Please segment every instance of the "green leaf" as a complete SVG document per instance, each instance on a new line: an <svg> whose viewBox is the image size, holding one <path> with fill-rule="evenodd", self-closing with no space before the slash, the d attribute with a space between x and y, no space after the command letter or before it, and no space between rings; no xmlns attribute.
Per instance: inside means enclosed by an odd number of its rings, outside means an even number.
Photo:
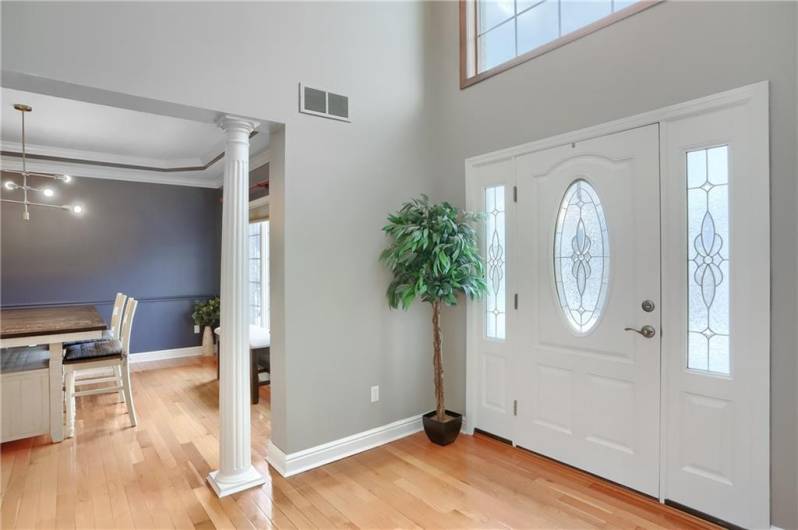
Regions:
<svg viewBox="0 0 798 530"><path fill-rule="evenodd" d="M426 195L403 204L397 212L390 214L383 230L389 240L388 247L381 252L379 259L393 273L393 280L388 288L387 297L389 306L407 309L416 298L426 302L441 302L452 305L456 304L458 294L462 293L470 298L479 298L485 294L484 268L479 251L475 224L483 222L484 216L478 213L463 212L447 202L432 204Z"/></svg>

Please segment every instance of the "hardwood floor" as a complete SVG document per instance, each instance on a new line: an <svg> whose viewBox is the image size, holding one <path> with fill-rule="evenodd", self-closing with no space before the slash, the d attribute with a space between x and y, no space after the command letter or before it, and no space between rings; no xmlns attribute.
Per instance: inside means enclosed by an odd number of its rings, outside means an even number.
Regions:
<svg viewBox="0 0 798 530"><path fill-rule="evenodd" d="M710 528L714 526L625 489L482 436L462 436L451 447L432 446L421 433L285 480L265 464L265 446L270 433L269 388L261 387L261 404L253 406L253 461L271 479L263 487L218 500L203 479L217 464L217 386L213 361L194 359L134 365L133 388L140 423L134 430L115 394L78 398L76 438L52 445L45 436L1 445L2 528L137 528L141 529L170 528L510 528Z"/></svg>

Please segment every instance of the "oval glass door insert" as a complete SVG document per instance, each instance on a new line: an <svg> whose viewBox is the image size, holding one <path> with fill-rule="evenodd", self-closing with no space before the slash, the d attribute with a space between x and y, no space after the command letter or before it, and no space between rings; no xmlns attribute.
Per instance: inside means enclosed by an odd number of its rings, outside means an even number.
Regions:
<svg viewBox="0 0 798 530"><path fill-rule="evenodd" d="M577 179L567 189L562 200L555 226L554 257L555 282L559 303L568 323L576 333L585 334L592 330L599 320L605 304L608 286L610 257L606 218L598 195L592 185L584 179Z"/></svg>

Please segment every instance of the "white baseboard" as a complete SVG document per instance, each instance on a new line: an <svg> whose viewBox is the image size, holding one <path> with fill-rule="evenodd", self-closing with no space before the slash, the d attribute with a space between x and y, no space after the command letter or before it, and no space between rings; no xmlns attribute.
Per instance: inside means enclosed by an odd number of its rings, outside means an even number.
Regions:
<svg viewBox="0 0 798 530"><path fill-rule="evenodd" d="M396 440L423 430L422 415L417 415L346 437L290 454L286 454L269 440L267 451L267 460L271 466L283 476L288 477Z"/></svg>
<svg viewBox="0 0 798 530"><path fill-rule="evenodd" d="M203 355L201 346L188 347L153 351L148 352L134 353L130 355L130 363L133 364L144 362L157 361L163 360L197 356Z"/></svg>

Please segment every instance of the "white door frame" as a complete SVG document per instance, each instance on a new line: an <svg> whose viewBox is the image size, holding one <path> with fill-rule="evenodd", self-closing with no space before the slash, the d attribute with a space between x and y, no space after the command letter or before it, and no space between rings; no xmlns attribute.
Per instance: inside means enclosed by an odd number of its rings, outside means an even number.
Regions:
<svg viewBox="0 0 798 530"><path fill-rule="evenodd" d="M757 153L764 154L757 164L769 176L769 130L768 126L769 82L764 81L753 84L587 128L465 159L466 208L475 212L481 209L481 191L476 181L477 169L480 165L512 159L522 155L582 141L656 123L661 124L734 106L748 104L756 115L765 117L754 125L758 129L753 136L758 137ZM464 432L471 434L478 423L477 404L478 373L476 364L478 355L477 346L482 327L477 325L481 303L467 300L466 373L466 404ZM663 445L660 452L660 501L664 501L667 495L667 487L665 475L667 451ZM660 433L666 433L667 399L664 393L661 397L660 424ZM661 387L668 385L667 366L663 364ZM769 413L759 427L767 426L767 439L770 435ZM769 270L769 253L762 257L764 270ZM663 323L668 320L666 314L670 309L663 306ZM663 179L668 176L662 170L661 160L661 174ZM663 434L661 444L668 438ZM769 495L769 481L765 486ZM511 252L508 261L513 259Z"/></svg>

